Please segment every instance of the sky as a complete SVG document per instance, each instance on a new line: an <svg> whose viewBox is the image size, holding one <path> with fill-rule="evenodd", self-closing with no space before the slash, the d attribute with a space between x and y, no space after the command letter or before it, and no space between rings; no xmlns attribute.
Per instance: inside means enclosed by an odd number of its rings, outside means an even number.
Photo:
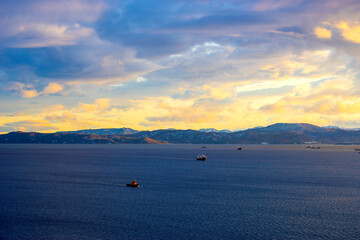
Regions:
<svg viewBox="0 0 360 240"><path fill-rule="evenodd" d="M181 129L194 129L209 128L237 130L283 122L290 123L308 123L320 126L337 126L345 128L360 128L360 1L356 0L195 0L190 1L162 0L62 0L1 0L0 8L0 133L15 131L51 132L95 128L116 128L127 127L139 130L148 130L172 128Z"/></svg>

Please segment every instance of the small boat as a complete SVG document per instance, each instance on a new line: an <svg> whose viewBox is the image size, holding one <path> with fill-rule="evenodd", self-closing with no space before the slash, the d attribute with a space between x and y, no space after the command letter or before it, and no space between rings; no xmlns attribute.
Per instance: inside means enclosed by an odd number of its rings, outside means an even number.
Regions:
<svg viewBox="0 0 360 240"><path fill-rule="evenodd" d="M320 149L320 146L316 146L310 145L305 148L314 149Z"/></svg>
<svg viewBox="0 0 360 240"><path fill-rule="evenodd" d="M202 148L208 148L206 146L202 146Z"/></svg>
<svg viewBox="0 0 360 240"><path fill-rule="evenodd" d="M125 185L129 187L135 187L133 188L138 187L139 187L139 185L136 181L136 179L133 179L135 180L131 183Z"/></svg>
<svg viewBox="0 0 360 240"><path fill-rule="evenodd" d="M196 159L197 160L206 161L207 157L203 154L199 154Z"/></svg>
<svg viewBox="0 0 360 240"><path fill-rule="evenodd" d="M237 147L237 150L242 150L242 148L241 147Z"/></svg>

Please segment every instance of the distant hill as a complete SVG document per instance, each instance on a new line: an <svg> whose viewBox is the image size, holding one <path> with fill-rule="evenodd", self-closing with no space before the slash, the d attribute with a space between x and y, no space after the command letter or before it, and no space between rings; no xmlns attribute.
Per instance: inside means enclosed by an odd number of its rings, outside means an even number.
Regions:
<svg viewBox="0 0 360 240"><path fill-rule="evenodd" d="M130 143L134 144L141 143L151 144L168 143L201 144L299 144L313 143L342 144L360 144L360 130L353 130L336 128L320 127L314 125L303 123L279 123L264 127L258 127L242 131L233 132L219 131L215 129L185 130L178 130L172 129L148 131L139 131L128 128L110 129L93 129L68 132L48 133L50 134L38 133L12 132L7 134L0 135L0 143L64 143L68 144L73 143L82 143L86 144L99 143L115 144L122 143Z"/></svg>
<svg viewBox="0 0 360 240"><path fill-rule="evenodd" d="M219 130L212 128L208 128L204 129L200 129L197 131L209 133L210 132L215 132L226 133L230 133L231 131L225 129L223 130Z"/></svg>
<svg viewBox="0 0 360 240"><path fill-rule="evenodd" d="M0 143L31 143L54 144L120 144L118 143L127 144L155 144L166 143L166 142L154 140L146 137L142 138L136 138L128 136L116 135L100 135L92 134L70 133L47 133L25 132L11 132L11 133L0 135Z"/></svg>
<svg viewBox="0 0 360 240"><path fill-rule="evenodd" d="M59 133L76 133L87 134L106 135L127 135L136 133L139 131L128 128L105 128L103 129L89 129L74 131L68 131L56 132Z"/></svg>
<svg viewBox="0 0 360 240"><path fill-rule="evenodd" d="M232 139L231 135L227 133L212 132L206 133L208 132L202 132L195 130L156 130L152 131L146 131L138 132L132 136L139 137L148 137L160 141L166 141L170 143L176 143L197 144L201 144L205 143L210 144L212 143L217 144L232 143L236 142L236 139Z"/></svg>

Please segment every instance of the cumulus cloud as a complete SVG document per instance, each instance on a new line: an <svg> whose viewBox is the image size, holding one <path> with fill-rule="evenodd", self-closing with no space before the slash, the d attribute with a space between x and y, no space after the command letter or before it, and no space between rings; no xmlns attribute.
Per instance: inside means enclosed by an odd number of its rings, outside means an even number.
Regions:
<svg viewBox="0 0 360 240"><path fill-rule="evenodd" d="M46 94L54 94L62 91L63 90L63 86L58 83L54 82L50 83L49 83L44 89L43 93Z"/></svg>
<svg viewBox="0 0 360 240"><path fill-rule="evenodd" d="M354 22L356 23L350 25L349 23L342 21L336 25L338 28L342 30L342 35L346 40L357 43L360 43L360 25L358 22Z"/></svg>
<svg viewBox="0 0 360 240"><path fill-rule="evenodd" d="M32 89L30 90L22 89L21 92L22 97L27 98L33 98L38 96L39 94L36 90Z"/></svg>
<svg viewBox="0 0 360 240"><path fill-rule="evenodd" d="M329 30L325 28L320 27L316 27L314 31L316 36L319 38L322 38L327 39L332 37L332 32Z"/></svg>

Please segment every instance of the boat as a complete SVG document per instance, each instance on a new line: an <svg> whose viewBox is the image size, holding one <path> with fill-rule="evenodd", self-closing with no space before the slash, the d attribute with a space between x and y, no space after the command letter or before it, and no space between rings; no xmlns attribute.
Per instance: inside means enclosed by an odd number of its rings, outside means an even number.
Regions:
<svg viewBox="0 0 360 240"><path fill-rule="evenodd" d="M320 146L316 146L310 145L305 148L314 149L320 149Z"/></svg>
<svg viewBox="0 0 360 240"><path fill-rule="evenodd" d="M138 187L139 187L139 185L136 181L136 179L134 179L134 181L132 183L126 184L126 186L135 188Z"/></svg>
<svg viewBox="0 0 360 240"><path fill-rule="evenodd" d="M202 148L208 148L206 146L202 146Z"/></svg>
<svg viewBox="0 0 360 240"><path fill-rule="evenodd" d="M241 147L237 147L237 150L242 150L242 148Z"/></svg>
<svg viewBox="0 0 360 240"><path fill-rule="evenodd" d="M203 154L199 154L196 159L196 160L205 161L207 160L207 157Z"/></svg>

